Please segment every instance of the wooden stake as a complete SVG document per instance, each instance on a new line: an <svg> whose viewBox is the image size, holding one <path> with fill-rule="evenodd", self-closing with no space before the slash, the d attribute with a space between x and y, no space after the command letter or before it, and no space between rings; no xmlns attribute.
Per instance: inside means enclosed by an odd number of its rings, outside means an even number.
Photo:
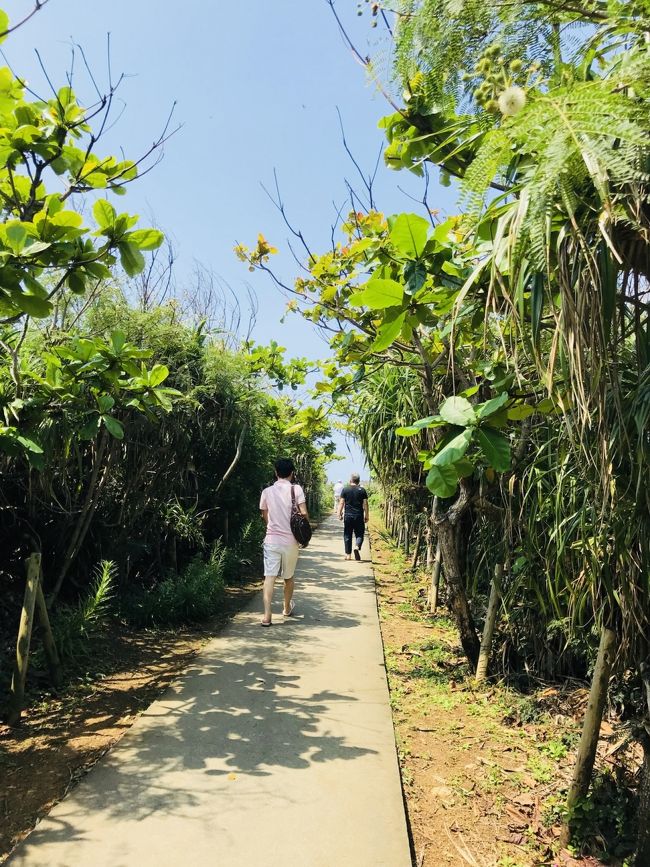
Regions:
<svg viewBox="0 0 650 867"><path fill-rule="evenodd" d="M61 681L61 668L60 661L50 623L46 602L43 591L40 576L37 584L36 603L36 609L39 622L42 632L42 638L51 679L54 686L59 686Z"/></svg>
<svg viewBox="0 0 650 867"><path fill-rule="evenodd" d="M567 801L568 823L564 826L560 840L562 846L568 845L571 833L571 815L578 802L586 796L590 784L603 714L616 644L616 634L611 628L602 627L600 643L592 680L589 698L570 789Z"/></svg>
<svg viewBox="0 0 650 867"><path fill-rule="evenodd" d="M479 683L486 679L493 637L500 597L500 590L504 571L503 564L497 564L495 568L495 573L492 581L488 606L481 643L479 658L476 671L476 681Z"/></svg>
<svg viewBox="0 0 650 867"><path fill-rule="evenodd" d="M437 612L440 579L441 571L441 553L440 544L437 542L431 576L431 581L429 598L430 612L433 614Z"/></svg>
<svg viewBox="0 0 650 867"><path fill-rule="evenodd" d="M417 568L420 552L424 527L424 518L420 520L412 558L411 567L413 571Z"/></svg>
<svg viewBox="0 0 650 867"><path fill-rule="evenodd" d="M29 661L29 654L34 618L34 612L40 576L41 554L34 553L26 560L27 576L25 592L18 634L16 650L16 658L12 680L7 721L9 725L16 725L20 719L23 705L26 679Z"/></svg>

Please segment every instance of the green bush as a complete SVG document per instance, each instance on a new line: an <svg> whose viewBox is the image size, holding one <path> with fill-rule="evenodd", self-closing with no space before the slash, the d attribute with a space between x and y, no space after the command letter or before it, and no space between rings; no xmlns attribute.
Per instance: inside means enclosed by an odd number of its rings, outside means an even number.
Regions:
<svg viewBox="0 0 650 867"><path fill-rule="evenodd" d="M137 627L152 626L175 626L183 624L203 621L218 613L222 606L224 591L224 579L227 551L222 545L216 544L208 560L204 561L199 555L195 556L179 576L169 575L162 581L150 589L141 589L123 599L121 613L126 621Z"/></svg>

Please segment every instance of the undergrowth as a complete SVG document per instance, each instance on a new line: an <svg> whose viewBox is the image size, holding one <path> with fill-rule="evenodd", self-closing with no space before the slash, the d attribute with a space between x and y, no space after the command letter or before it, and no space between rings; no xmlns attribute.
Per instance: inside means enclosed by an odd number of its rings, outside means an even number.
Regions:
<svg viewBox="0 0 650 867"><path fill-rule="evenodd" d="M174 626L205 621L219 612L223 603L228 550L217 544L206 562L199 556L195 557L179 576L170 575L151 589L140 589L122 600L120 615L129 623L137 627L156 626Z"/></svg>
<svg viewBox="0 0 650 867"><path fill-rule="evenodd" d="M466 782L457 781L453 786L456 797L473 797L477 794L493 798L496 810L518 791L538 799L542 826L537 833L530 828L525 836L525 864L550 864L549 853L557 851L557 831L566 818L565 807L568 784L581 728L569 708L563 709L560 697L548 698L557 691L547 684L540 684L537 690L523 692L510 684L494 681L477 687L459 645L455 626L445 610L431 616L426 605L427 576L423 570L414 575L405 557L385 531L380 531L376 542L390 558L381 567L399 579L399 604L380 606L382 621L396 615L410 621L425 623L431 631L425 640L398 647L386 645L385 658L390 684L392 709L397 722L404 723L415 713L434 719L437 731L449 726L449 738L456 738L454 714L480 719L486 742L498 750L522 750L527 755L520 768L505 775L494 762L477 775L469 789ZM587 855L601 859L599 863L625 866L634 846L634 824L637 811L634 777L622 764L613 768L603 767L596 772L590 792L575 812L570 850L575 856ZM414 771L409 767L409 745L400 743L400 759L410 787ZM473 740L460 748L471 754ZM518 863L506 857L498 863L506 865Z"/></svg>

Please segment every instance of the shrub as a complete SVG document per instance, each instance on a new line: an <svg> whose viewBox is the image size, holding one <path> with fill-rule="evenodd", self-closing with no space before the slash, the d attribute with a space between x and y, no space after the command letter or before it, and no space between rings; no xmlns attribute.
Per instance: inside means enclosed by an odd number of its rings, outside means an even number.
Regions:
<svg viewBox="0 0 650 867"><path fill-rule="evenodd" d="M179 576L169 575L152 589L141 589L122 600L122 615L131 624L139 627L148 626L175 626L187 623L204 621L217 613L222 605L224 589L224 577L226 561L226 549L218 543L213 549L208 560L204 561L200 555L195 556Z"/></svg>

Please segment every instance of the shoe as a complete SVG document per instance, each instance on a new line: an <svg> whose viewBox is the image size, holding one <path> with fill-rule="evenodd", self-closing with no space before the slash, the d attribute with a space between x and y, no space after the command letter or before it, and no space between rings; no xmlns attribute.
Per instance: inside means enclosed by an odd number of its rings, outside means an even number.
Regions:
<svg viewBox="0 0 650 867"><path fill-rule="evenodd" d="M359 548L355 548L354 551L354 556L356 561L360 561L361 560Z"/></svg>
<svg viewBox="0 0 650 867"><path fill-rule="evenodd" d="M351 559L351 555L345 555L345 558L343 558L347 561L350 561Z"/></svg>
<svg viewBox="0 0 650 867"><path fill-rule="evenodd" d="M292 600L290 604L290 608L288 613L283 611L283 616L286 617L292 616L294 614L295 606L295 602Z"/></svg>

